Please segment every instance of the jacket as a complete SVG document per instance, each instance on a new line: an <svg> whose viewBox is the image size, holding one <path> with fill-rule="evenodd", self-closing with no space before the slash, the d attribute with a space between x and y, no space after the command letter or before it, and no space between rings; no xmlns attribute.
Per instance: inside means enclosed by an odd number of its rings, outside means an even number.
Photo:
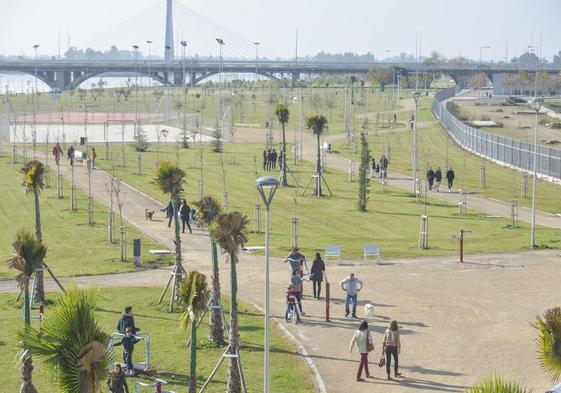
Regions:
<svg viewBox="0 0 561 393"><path fill-rule="evenodd" d="M349 296L353 296L357 295L360 290L361 290L363 285L362 281L355 277L351 280L350 276L340 282L341 287Z"/></svg>
<svg viewBox="0 0 561 393"><path fill-rule="evenodd" d="M323 260L321 259L314 259L311 269L310 280L318 282L322 282L323 280L323 272L325 272L325 264Z"/></svg>
<svg viewBox="0 0 561 393"><path fill-rule="evenodd" d="M173 205L171 200L165 208L160 210L161 211L166 212L166 218L173 217Z"/></svg>
<svg viewBox="0 0 561 393"><path fill-rule="evenodd" d="M430 181L434 180L435 176L435 174L432 170L428 170L427 173L427 180Z"/></svg>
<svg viewBox="0 0 561 393"><path fill-rule="evenodd" d="M301 266L302 262L306 265L306 257L298 252L294 252L289 255L285 261L285 263L288 262L290 266L290 268L292 272L296 270L299 271ZM307 265L306 268L307 270Z"/></svg>
<svg viewBox="0 0 561 393"><path fill-rule="evenodd" d="M455 174L453 170L448 170L446 174L446 178L449 180L453 180L455 176Z"/></svg>
<svg viewBox="0 0 561 393"><path fill-rule="evenodd" d="M122 371L118 374L112 373L107 381L107 385L111 393L129 393L128 385L127 385L125 373Z"/></svg>
<svg viewBox="0 0 561 393"><path fill-rule="evenodd" d="M351 352L356 342L357 349L359 353L368 353L367 346L367 342L373 343L371 335L368 330L357 330L354 335L351 341L350 346L350 350Z"/></svg>
<svg viewBox="0 0 561 393"><path fill-rule="evenodd" d="M300 290L303 280L298 276L294 276L294 275L290 277L289 284L292 289L296 292L300 292Z"/></svg>
<svg viewBox="0 0 561 393"><path fill-rule="evenodd" d="M133 335L137 333L137 329L135 325L134 318L131 314L123 313L122 314L120 320L119 320L116 328L119 333L124 334L127 327L130 327Z"/></svg>
<svg viewBox="0 0 561 393"><path fill-rule="evenodd" d="M126 336L122 338L120 342L116 343L111 346L123 346L123 351L128 353L132 353L134 350L134 345L141 340L136 338L132 335L129 337Z"/></svg>
<svg viewBox="0 0 561 393"><path fill-rule="evenodd" d="M181 204L180 208L179 209L179 213L182 218L188 218L191 210L189 206L186 204Z"/></svg>
<svg viewBox="0 0 561 393"><path fill-rule="evenodd" d="M392 347L396 347L400 348L401 347L400 342L400 335L399 330L393 330L387 329L385 332L383 343L384 343L384 347L390 346Z"/></svg>
<svg viewBox="0 0 561 393"><path fill-rule="evenodd" d="M434 177L437 182L440 182L442 179L442 172L440 170L436 170L438 171L435 171Z"/></svg>

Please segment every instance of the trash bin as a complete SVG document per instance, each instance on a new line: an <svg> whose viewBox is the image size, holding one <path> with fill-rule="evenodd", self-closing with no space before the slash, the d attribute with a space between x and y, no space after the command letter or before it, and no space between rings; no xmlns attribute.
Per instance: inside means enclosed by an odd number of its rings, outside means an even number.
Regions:
<svg viewBox="0 0 561 393"><path fill-rule="evenodd" d="M138 267L142 266L141 253L141 239L133 239L133 260L134 266Z"/></svg>

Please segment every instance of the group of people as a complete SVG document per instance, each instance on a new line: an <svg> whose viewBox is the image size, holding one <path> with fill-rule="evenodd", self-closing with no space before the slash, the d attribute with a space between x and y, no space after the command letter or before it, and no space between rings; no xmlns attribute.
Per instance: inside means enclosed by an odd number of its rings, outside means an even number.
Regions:
<svg viewBox="0 0 561 393"><path fill-rule="evenodd" d="M428 190L432 192L433 186L436 192L439 192L439 188L442 180L442 172L439 166L434 172L430 166L427 171L426 176L428 186ZM450 192L453 186L453 182L455 177L455 174L451 166L446 173L446 177L448 185L448 192Z"/></svg>
<svg viewBox="0 0 561 393"><path fill-rule="evenodd" d="M283 154L282 149L279 153L274 149L265 149L263 152L263 169L268 171L275 170L276 170L277 165L277 161L281 166L283 159Z"/></svg>
<svg viewBox="0 0 561 393"><path fill-rule="evenodd" d="M186 226L191 234L192 232L191 221L194 221L194 217L196 213L196 210L190 208L185 199L181 199L179 202L178 216L179 216L182 232L185 233ZM166 217L168 220L168 228L170 228L174 217L173 201L171 199L168 204L168 205L159 211L166 212Z"/></svg>
<svg viewBox="0 0 561 393"><path fill-rule="evenodd" d="M52 147L52 153L54 157L56 165L60 165L60 159L64 153L62 148L58 142ZM94 146L90 150L89 154L84 158L89 160L89 169L95 169L96 165L97 154ZM74 164L75 155L76 149L75 151L74 145L70 145L70 146L67 150L67 157L72 167Z"/></svg>
<svg viewBox="0 0 561 393"><path fill-rule="evenodd" d="M382 155L378 163L376 162L375 158L371 158L371 178L378 177L376 178L385 179L387 178L387 171L389 163L389 161L385 155Z"/></svg>

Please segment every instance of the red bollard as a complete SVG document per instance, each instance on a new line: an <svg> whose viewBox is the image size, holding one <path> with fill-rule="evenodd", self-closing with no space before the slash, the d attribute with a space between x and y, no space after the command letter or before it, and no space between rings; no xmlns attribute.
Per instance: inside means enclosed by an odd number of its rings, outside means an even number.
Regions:
<svg viewBox="0 0 561 393"><path fill-rule="evenodd" d="M463 258L464 244L463 245L464 239L464 231L462 228L460 231L460 262L462 263L464 262Z"/></svg>
<svg viewBox="0 0 561 393"><path fill-rule="evenodd" d="M325 284L325 297L326 301L325 308L325 318L328 323L330 320L330 284L331 283L327 282Z"/></svg>

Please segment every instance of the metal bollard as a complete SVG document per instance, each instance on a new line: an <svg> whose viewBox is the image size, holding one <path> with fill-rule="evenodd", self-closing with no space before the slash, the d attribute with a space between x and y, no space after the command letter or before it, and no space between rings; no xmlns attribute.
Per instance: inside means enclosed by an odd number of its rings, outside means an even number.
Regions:
<svg viewBox="0 0 561 393"><path fill-rule="evenodd" d="M326 301L325 308L325 319L328 323L330 320L330 283L326 281L325 286L325 297Z"/></svg>

